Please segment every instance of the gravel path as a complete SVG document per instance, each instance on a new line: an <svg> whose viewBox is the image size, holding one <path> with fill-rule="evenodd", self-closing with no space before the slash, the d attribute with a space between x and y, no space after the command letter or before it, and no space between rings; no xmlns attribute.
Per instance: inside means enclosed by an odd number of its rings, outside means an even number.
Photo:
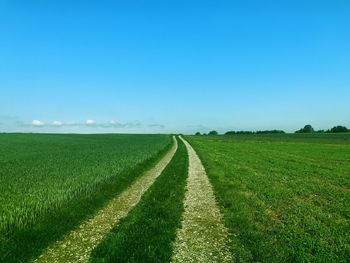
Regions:
<svg viewBox="0 0 350 263"><path fill-rule="evenodd" d="M217 205L212 188L207 176L204 168L199 158L194 150L189 143L180 137L185 144L189 155L189 175L187 181L187 189L184 203L185 209L182 221L182 228L177 230L177 236L174 244L174 250L172 260L175 263L179 262L183 263L196 262L234 262L227 245L228 239L228 232L222 222L222 216Z"/></svg>
<svg viewBox="0 0 350 263"><path fill-rule="evenodd" d="M91 252L100 242L107 233L118 223L121 218L125 217L132 208L134 206L138 203L143 195L161 173L170 161L175 153L177 148L177 141L175 137L172 138L174 142L172 147L168 152L152 169L147 172L122 193L112 200L93 217L81 225L80 227L66 235L63 240L57 242L47 248L41 256L33 261L37 263L45 262L50 263L63 263L88 262Z"/></svg>

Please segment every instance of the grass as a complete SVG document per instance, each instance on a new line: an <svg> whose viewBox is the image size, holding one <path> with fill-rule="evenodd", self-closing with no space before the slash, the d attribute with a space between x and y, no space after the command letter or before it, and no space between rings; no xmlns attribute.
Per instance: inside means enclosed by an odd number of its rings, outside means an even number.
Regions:
<svg viewBox="0 0 350 263"><path fill-rule="evenodd" d="M93 251L91 261L95 263L110 262L162 262L170 262L172 251L172 243L175 239L176 235L176 229L181 225L181 217L183 210L183 201L188 170L188 158L184 144L179 141L179 147L173 159L156 181L144 195L139 203L111 232L97 248Z"/></svg>
<svg viewBox="0 0 350 263"><path fill-rule="evenodd" d="M0 209L1 213L0 222L0 262L26 262L40 254L41 250L51 242L60 238L65 233L78 225L105 203L132 183L142 172L155 163L171 144L170 136L164 135L63 135L41 134L0 134Z"/></svg>
<svg viewBox="0 0 350 263"><path fill-rule="evenodd" d="M244 141L242 140L269 142L267 141L276 142L292 142L296 143L297 142L306 143L339 144L350 144L350 133L292 133L288 134L247 134L233 135L229 135L223 136L233 140Z"/></svg>
<svg viewBox="0 0 350 263"><path fill-rule="evenodd" d="M317 135L288 135L279 135L188 136L186 137L198 153L206 169L223 212L226 226L230 229L232 242L231 248L237 262L350 262L350 136L346 134L331 135L327 134Z"/></svg>

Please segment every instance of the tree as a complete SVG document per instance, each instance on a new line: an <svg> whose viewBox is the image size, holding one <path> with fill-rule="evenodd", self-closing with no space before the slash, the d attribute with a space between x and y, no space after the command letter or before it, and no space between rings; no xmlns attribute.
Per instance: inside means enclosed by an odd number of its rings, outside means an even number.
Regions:
<svg viewBox="0 0 350 263"><path fill-rule="evenodd" d="M197 136L202 134L200 132L196 132L195 135L197 135Z"/></svg>
<svg viewBox="0 0 350 263"><path fill-rule="evenodd" d="M309 125L305 125L304 128L303 128L299 130L295 132L297 133L313 133L314 131L314 130L312 126L308 124Z"/></svg>
<svg viewBox="0 0 350 263"><path fill-rule="evenodd" d="M341 126L339 125L334 127L329 131L333 133L345 132L349 132L349 131L345 126Z"/></svg>
<svg viewBox="0 0 350 263"><path fill-rule="evenodd" d="M224 134L227 135L244 134L283 134L286 132L282 130L278 130L276 129L274 130L266 130L250 131L228 131Z"/></svg>
<svg viewBox="0 0 350 263"><path fill-rule="evenodd" d="M254 134L254 132L252 131L237 131L236 134Z"/></svg>
<svg viewBox="0 0 350 263"><path fill-rule="evenodd" d="M256 134L283 134L286 132L282 130L278 130L274 129L276 130L268 130L256 131Z"/></svg>
<svg viewBox="0 0 350 263"><path fill-rule="evenodd" d="M213 130L209 132L208 135L218 135L218 132L214 130Z"/></svg>

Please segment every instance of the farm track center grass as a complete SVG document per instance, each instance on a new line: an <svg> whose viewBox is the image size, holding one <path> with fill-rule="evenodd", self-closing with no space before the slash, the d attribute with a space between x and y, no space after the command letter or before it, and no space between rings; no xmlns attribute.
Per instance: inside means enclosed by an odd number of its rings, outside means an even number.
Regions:
<svg viewBox="0 0 350 263"><path fill-rule="evenodd" d="M99 246L93 251L91 261L95 263L104 262L157 262L162 263L170 261L172 253L172 243L175 239L176 235L176 230L181 224L181 218L183 210L183 201L188 170L188 156L184 145L178 138L178 149L172 160L150 188L144 195L138 205L136 205L126 218L122 219L119 225L117 225Z"/></svg>
<svg viewBox="0 0 350 263"><path fill-rule="evenodd" d="M46 247L49 243L60 238L65 233L75 227L109 200L128 186L144 171L155 163L169 148L171 144L171 137L167 135L64 135L42 134L0 134L0 209L1 213L0 224L0 262L12 262L27 261L39 255L42 249Z"/></svg>
<svg viewBox="0 0 350 263"><path fill-rule="evenodd" d="M350 143L348 134L325 135L316 135L288 134L279 135L185 136L192 145L200 157L205 167L224 215L225 223L230 231L232 241L231 248L237 262L350 262Z"/></svg>

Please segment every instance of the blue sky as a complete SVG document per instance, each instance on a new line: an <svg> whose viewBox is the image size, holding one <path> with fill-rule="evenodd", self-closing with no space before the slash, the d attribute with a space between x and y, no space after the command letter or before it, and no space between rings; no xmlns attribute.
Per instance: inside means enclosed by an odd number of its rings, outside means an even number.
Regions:
<svg viewBox="0 0 350 263"><path fill-rule="evenodd" d="M342 1L176 1L30 1L0 0L0 131L61 132L136 132L180 132L189 133L214 129L221 131L249 129L282 129L293 131L310 122L316 129L324 129L340 124L350 126L350 1Z"/></svg>

